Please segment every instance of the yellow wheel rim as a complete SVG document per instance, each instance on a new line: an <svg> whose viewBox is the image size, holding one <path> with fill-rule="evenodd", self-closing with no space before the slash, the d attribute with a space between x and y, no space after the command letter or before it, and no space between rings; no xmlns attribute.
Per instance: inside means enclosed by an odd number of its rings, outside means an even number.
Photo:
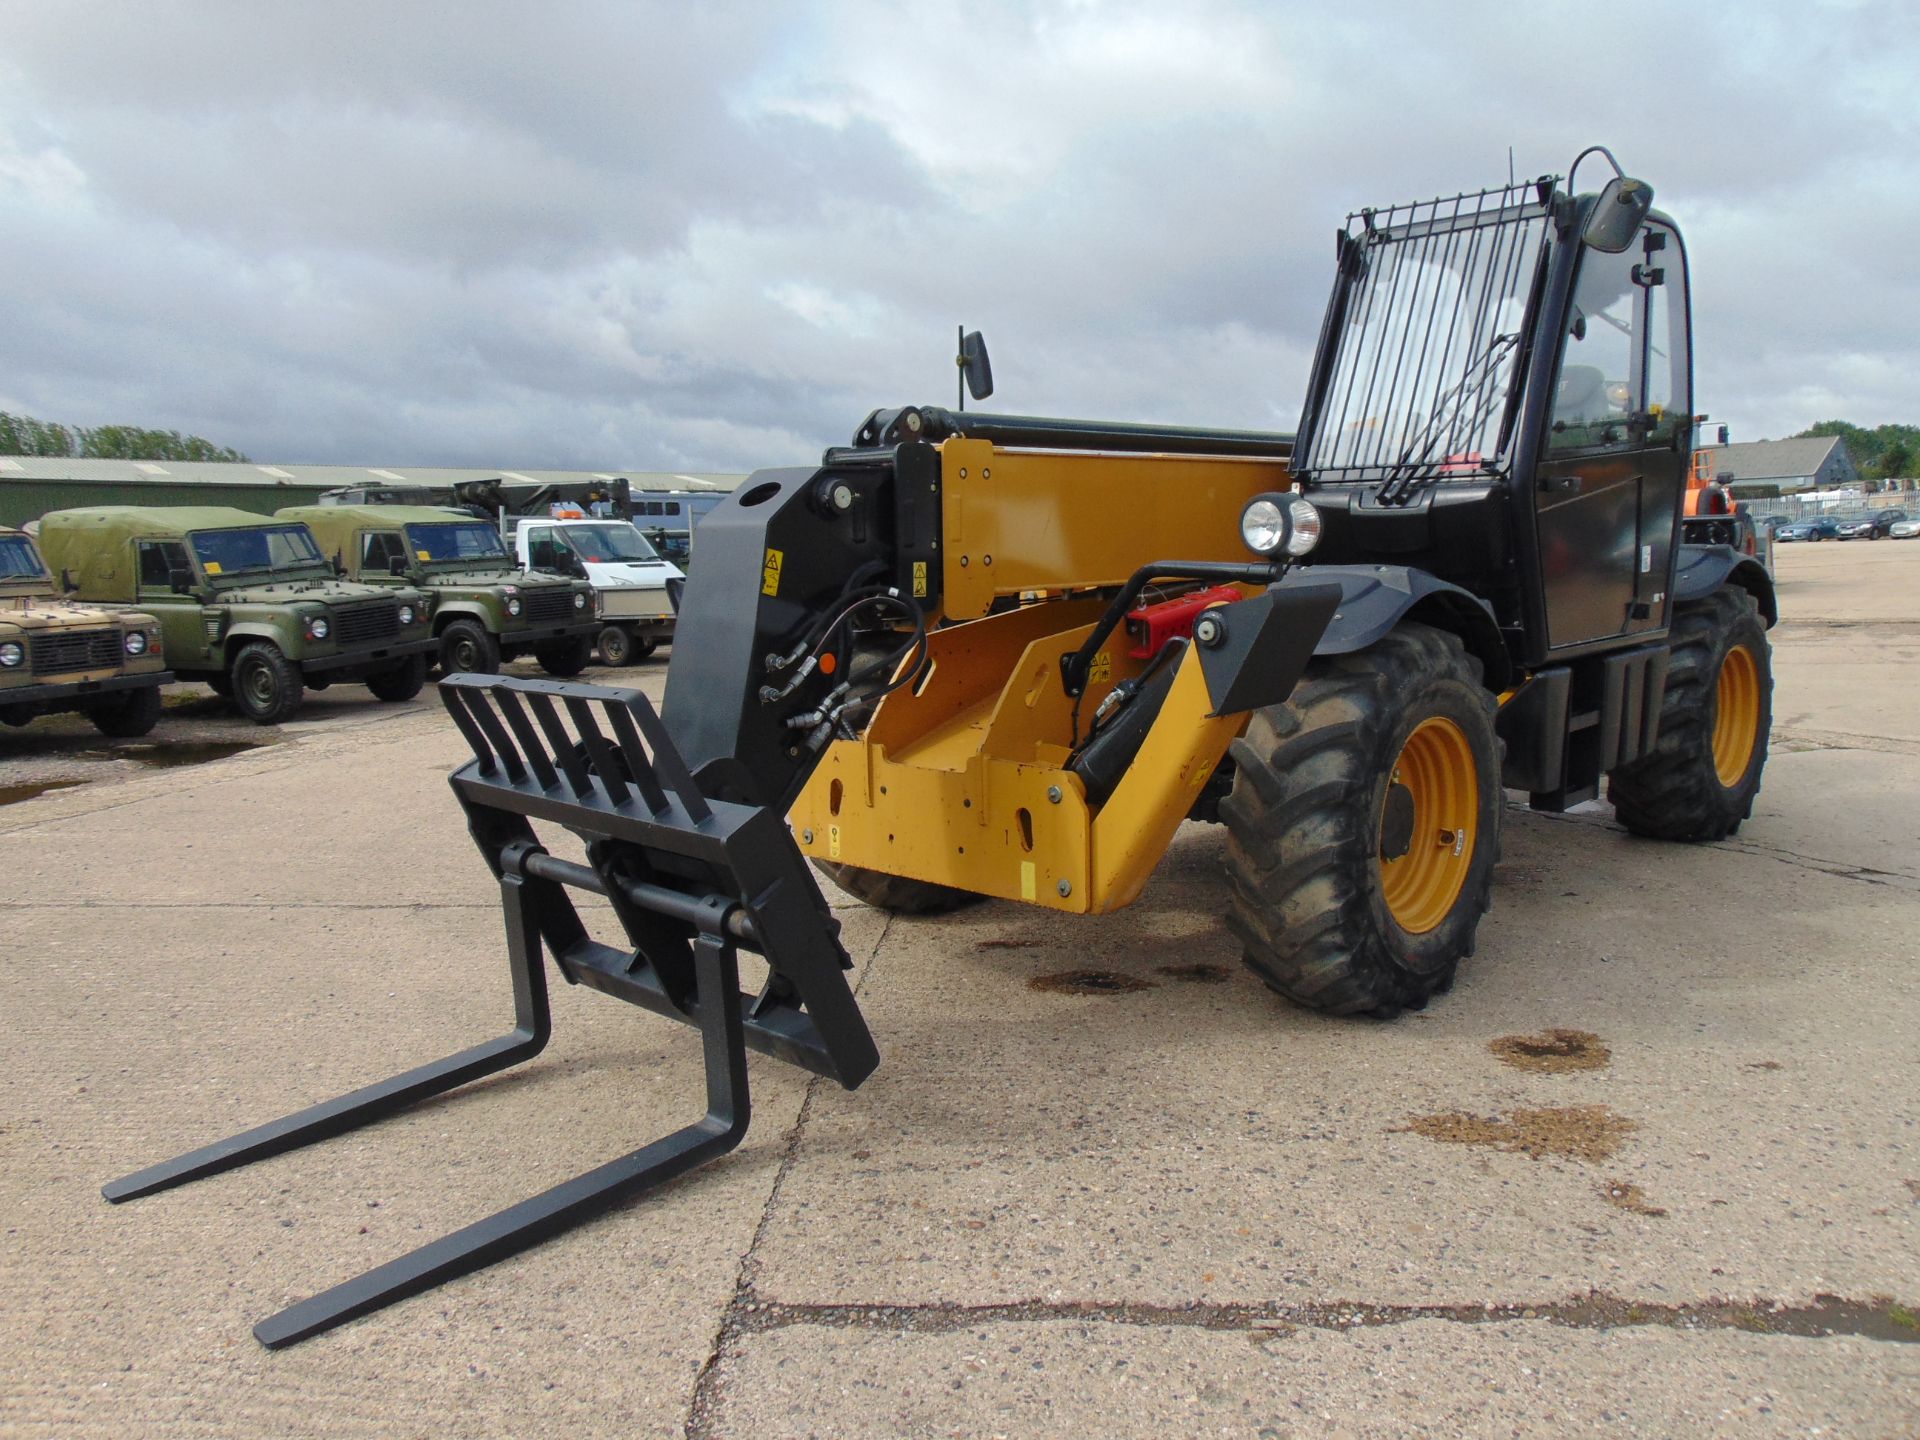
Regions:
<svg viewBox="0 0 1920 1440"><path fill-rule="evenodd" d="M1469 740L1459 725L1445 717L1431 717L1415 727L1393 767L1392 782L1410 791L1413 808L1412 840L1405 855L1379 859L1381 890L1388 910L1401 929L1410 934L1425 934L1442 923L1459 897L1473 859L1479 803L1478 770Z"/></svg>
<svg viewBox="0 0 1920 1440"><path fill-rule="evenodd" d="M1724 657L1718 677L1716 717L1712 739L1713 760L1719 783L1726 788L1734 788L1745 776L1757 745L1760 705L1759 667L1752 652L1743 644L1730 649Z"/></svg>

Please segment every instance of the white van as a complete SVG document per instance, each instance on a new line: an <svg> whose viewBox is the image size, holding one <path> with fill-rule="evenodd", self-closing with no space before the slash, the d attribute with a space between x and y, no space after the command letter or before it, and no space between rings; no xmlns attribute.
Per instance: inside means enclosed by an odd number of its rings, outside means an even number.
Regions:
<svg viewBox="0 0 1920 1440"><path fill-rule="evenodd" d="M595 644L601 663L617 667L647 657L661 641L671 640L675 614L666 582L684 578L679 568L664 560L632 522L610 518L561 518L525 517L511 523L513 548L523 567L553 573L583 575L594 588L601 627Z"/></svg>

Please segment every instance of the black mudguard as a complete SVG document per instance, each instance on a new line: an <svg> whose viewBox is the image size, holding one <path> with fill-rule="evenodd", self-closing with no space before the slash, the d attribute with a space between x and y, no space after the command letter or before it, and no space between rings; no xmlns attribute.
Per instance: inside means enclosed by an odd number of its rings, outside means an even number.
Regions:
<svg viewBox="0 0 1920 1440"><path fill-rule="evenodd" d="M1778 621L1777 599L1772 578L1760 562L1727 546L1682 544L1679 548L1673 597L1676 602L1702 599L1727 582L1737 584L1753 596L1769 629Z"/></svg>
<svg viewBox="0 0 1920 1440"><path fill-rule="evenodd" d="M1512 676L1512 664L1493 613L1485 602L1470 592L1417 568L1387 565L1311 565L1291 571L1274 588L1280 590L1338 585L1341 600L1315 647L1316 656L1350 654L1374 644L1404 620L1416 620L1459 634L1468 651L1483 663L1485 684L1496 692L1507 688Z"/></svg>

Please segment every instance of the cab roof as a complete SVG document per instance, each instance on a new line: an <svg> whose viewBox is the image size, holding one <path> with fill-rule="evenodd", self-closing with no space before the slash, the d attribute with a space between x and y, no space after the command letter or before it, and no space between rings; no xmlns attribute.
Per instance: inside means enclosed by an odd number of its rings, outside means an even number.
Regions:
<svg viewBox="0 0 1920 1440"><path fill-rule="evenodd" d="M464 510L445 507L377 504L373 505L340 505L287 507L276 512L275 519L305 523L317 531L349 524L354 528L396 528L408 524L433 523L476 523L491 526L491 522Z"/></svg>
<svg viewBox="0 0 1920 1440"><path fill-rule="evenodd" d="M178 538L195 531L260 527L298 522L227 507L205 506L156 507L104 506L62 510L49 513L42 519L42 536L49 539L62 535L86 535L97 541L114 542L143 538Z"/></svg>

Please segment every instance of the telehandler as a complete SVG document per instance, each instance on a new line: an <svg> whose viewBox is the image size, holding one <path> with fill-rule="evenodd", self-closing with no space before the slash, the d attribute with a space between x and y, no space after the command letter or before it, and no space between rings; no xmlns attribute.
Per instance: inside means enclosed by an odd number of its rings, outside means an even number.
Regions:
<svg viewBox="0 0 1920 1440"><path fill-rule="evenodd" d="M1596 194L1551 179L1355 214L1337 237L1337 272L1296 435L1107 424L905 407L874 412L817 466L758 472L701 523L701 562L687 581L661 715L636 691L494 676L452 676L439 691L475 755L451 780L503 895L517 1022L507 1036L108 1185L121 1201L331 1135L537 1053L549 1034L543 949L564 977L698 1027L705 1043L708 1113L683 1130L262 1321L262 1342L284 1345L498 1259L735 1146L747 1129L747 1048L857 1087L879 1058L844 976L849 962L804 856L871 905L924 915L990 897L1083 914L1134 901L1185 818L1226 825L1230 923L1255 974L1287 999L1332 1013L1390 1016L1447 990L1488 906L1507 788L1554 812L1606 793L1630 832L1679 841L1724 838L1750 813L1767 751L1774 590L1764 568L1726 546L1683 544L1679 525L1693 439L1687 267L1679 230L1618 167ZM625 935L608 944L588 936L568 891L606 896ZM547 852L536 821L585 839L585 865ZM740 992L739 950L766 962L758 993Z"/></svg>

